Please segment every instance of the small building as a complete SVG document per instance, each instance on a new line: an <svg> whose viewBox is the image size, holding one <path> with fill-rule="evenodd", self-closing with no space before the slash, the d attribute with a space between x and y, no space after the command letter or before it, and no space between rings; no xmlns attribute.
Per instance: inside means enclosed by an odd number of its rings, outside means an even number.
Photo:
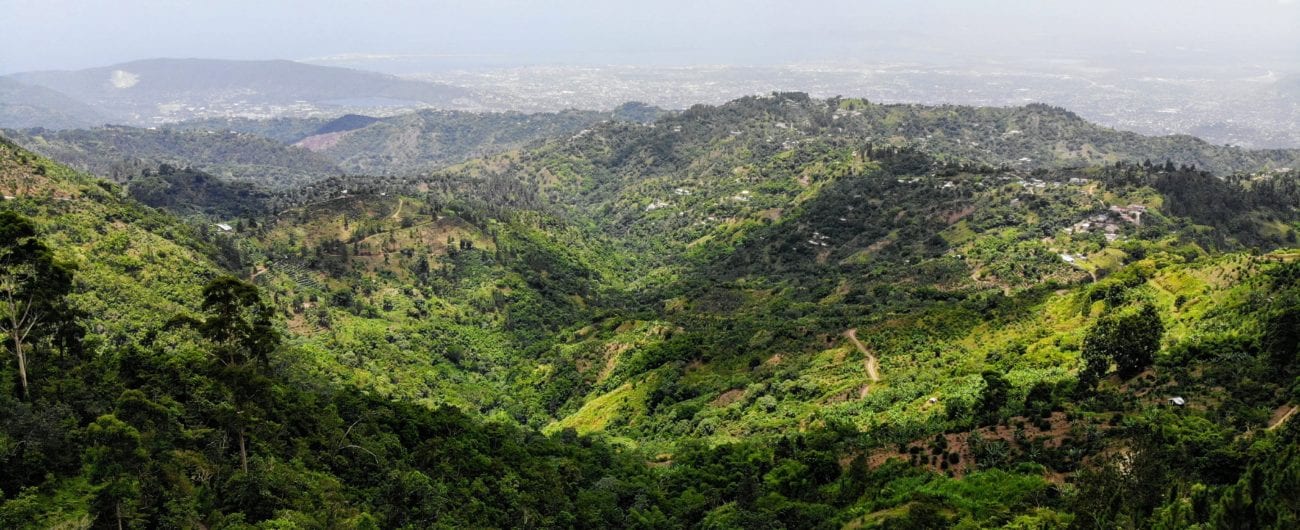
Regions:
<svg viewBox="0 0 1300 530"><path fill-rule="evenodd" d="M214 225L222 231L230 231L234 229L231 225L224 223L217 223Z"/></svg>
<svg viewBox="0 0 1300 530"><path fill-rule="evenodd" d="M1176 396L1169 399L1169 402L1173 405L1182 407L1186 404L1186 400L1182 397Z"/></svg>

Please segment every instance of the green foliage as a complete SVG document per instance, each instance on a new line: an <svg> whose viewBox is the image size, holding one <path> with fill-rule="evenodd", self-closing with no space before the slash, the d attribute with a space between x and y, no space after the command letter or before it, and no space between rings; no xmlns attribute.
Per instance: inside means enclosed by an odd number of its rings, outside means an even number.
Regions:
<svg viewBox="0 0 1300 530"><path fill-rule="evenodd" d="M243 366L254 362L264 364L268 363L270 354L279 346L280 336L271 319L273 314L272 309L263 301L257 288L253 285L231 276L222 276L211 281L203 290L202 308L207 316L200 322L196 322L195 327L205 338L213 343L215 356L226 366Z"/></svg>
<svg viewBox="0 0 1300 530"><path fill-rule="evenodd" d="M147 205L173 212L179 215L201 214L216 220L245 219L267 213L268 195L249 184L224 181L195 169L178 169L164 163L155 170L145 169L140 174L128 177L125 182L127 193L133 198Z"/></svg>
<svg viewBox="0 0 1300 530"><path fill-rule="evenodd" d="M1274 366L1287 374L1294 373L1300 360L1300 266L1291 264L1275 273L1274 290L1271 304L1263 322L1264 331L1262 339L1262 347L1268 354Z"/></svg>
<svg viewBox="0 0 1300 530"><path fill-rule="evenodd" d="M90 468L89 477L97 489L91 509L97 521L101 521L104 528L112 526L109 521L115 522L117 528L138 526L144 523L139 512L138 500L141 488L139 477L150 455L141 445L141 436L138 430L111 415L106 415L99 418L87 428L88 447L86 451L86 458Z"/></svg>
<svg viewBox="0 0 1300 530"><path fill-rule="evenodd" d="M981 374L984 384L975 407L975 412L988 421L996 421L1000 416L1000 412L1007 402L1009 385L1002 375L993 371L986 371Z"/></svg>
<svg viewBox="0 0 1300 530"><path fill-rule="evenodd" d="M1085 338L1082 353L1086 365L1084 377L1094 379L1103 375L1108 371L1111 363L1116 364L1119 375L1123 378L1129 378L1139 373L1153 362L1164 332L1164 326L1156 309L1150 304L1144 304L1135 310L1120 311L1103 316L1090 328Z"/></svg>
<svg viewBox="0 0 1300 530"><path fill-rule="evenodd" d="M30 221L11 211L2 211L0 215L0 328L7 336L6 345L16 361L22 396L29 399L31 392L28 374L36 364L30 356L44 340L69 354L80 353L81 329L75 312L67 304L65 299L72 288L72 272L66 265L56 262L50 249L37 237L36 228Z"/></svg>

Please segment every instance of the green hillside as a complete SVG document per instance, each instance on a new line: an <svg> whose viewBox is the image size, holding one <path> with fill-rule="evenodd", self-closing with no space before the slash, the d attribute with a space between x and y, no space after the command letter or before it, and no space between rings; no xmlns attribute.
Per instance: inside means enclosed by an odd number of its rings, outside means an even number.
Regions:
<svg viewBox="0 0 1300 530"><path fill-rule="evenodd" d="M1097 128L1062 110L1039 106L1008 109L883 105L779 93L660 117L653 122L601 121L571 133L513 115L483 116L477 130L501 132L452 144L436 126L425 143L454 146L458 157L485 154L468 145L512 149L433 172L395 171L386 177L317 175L310 184L267 193L226 183L194 169L158 168L116 186L75 172L6 142L0 155L4 289L41 289L45 322L23 340L6 327L11 359L26 350L30 364L0 363L0 468L0 527L415 528L437 527L852 528L1290 527L1300 514L1287 492L1296 489L1300 298L1300 178L1293 151L1245 151L1178 137L1150 138ZM362 157L385 153L391 119L334 126ZM430 159L412 150L384 161L410 171Z"/></svg>
<svg viewBox="0 0 1300 530"><path fill-rule="evenodd" d="M281 188L302 185L344 172L331 161L306 150L284 145L275 141L251 134L234 132L158 130L118 126L94 129L55 131L40 130L4 131L7 137L29 149L78 169L119 181L137 176L145 169L156 169L161 163L178 167L192 167L232 181L256 184L268 188Z"/></svg>
<svg viewBox="0 0 1300 530"><path fill-rule="evenodd" d="M382 119L361 126L325 127L294 143L328 157L353 174L379 174L402 175L437 169L448 165L521 147L528 143L547 138L572 135L602 120L620 118L622 114L587 111L568 111L557 113L475 113L428 110Z"/></svg>

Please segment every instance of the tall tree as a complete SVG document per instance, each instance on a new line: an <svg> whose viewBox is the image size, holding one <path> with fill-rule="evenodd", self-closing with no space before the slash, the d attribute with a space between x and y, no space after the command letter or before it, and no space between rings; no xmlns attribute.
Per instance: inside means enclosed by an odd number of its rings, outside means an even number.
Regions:
<svg viewBox="0 0 1300 530"><path fill-rule="evenodd" d="M68 341L77 340L76 325L73 313L65 303L65 297L72 289L72 274L68 267L56 262L49 248L37 238L36 228L29 220L11 211L0 212L0 332L6 333L6 343L16 358L22 393L25 399L30 397L28 376L30 368L29 354L38 340L49 337L60 337Z"/></svg>
<svg viewBox="0 0 1300 530"><path fill-rule="evenodd" d="M262 300L256 286L232 276L223 276L213 280L204 288L202 308L206 315L203 320L195 323L198 331L215 345L214 357L225 366L245 366L253 363L264 364L269 361L269 355L280 345L280 337L272 322L273 309Z"/></svg>
<svg viewBox="0 0 1300 530"><path fill-rule="evenodd" d="M177 317L169 325L187 325L194 328L213 345L212 356L216 364L216 379L222 382L229 400L217 413L237 436L242 469L248 472L248 457L247 440L249 430L256 426L262 416L259 400L266 395L269 382L258 369L269 362L271 354L280 346L281 336L272 323L273 309L262 300L257 286L231 276L222 276L213 280L204 288L202 308L205 315L201 320L190 317Z"/></svg>
<svg viewBox="0 0 1300 530"><path fill-rule="evenodd" d="M1006 403L1010 385L1000 373L993 371L984 371L981 376L985 384L978 398L977 411L984 421L993 422L998 420L1000 411Z"/></svg>
<svg viewBox="0 0 1300 530"><path fill-rule="evenodd" d="M141 444L141 436L138 430L111 414L100 417L86 429L87 438L92 444L87 451L87 461L90 478L97 484L93 507L100 517L96 522L96 527L121 529L136 526L135 518L138 514L136 510L141 489L140 475L148 459L148 454ZM106 524L110 516L115 524Z"/></svg>
<svg viewBox="0 0 1300 530"><path fill-rule="evenodd" d="M1261 341L1263 347L1274 367L1278 369L1280 374L1288 374L1300 356L1300 287L1274 294L1274 301L1263 322L1264 329Z"/></svg>

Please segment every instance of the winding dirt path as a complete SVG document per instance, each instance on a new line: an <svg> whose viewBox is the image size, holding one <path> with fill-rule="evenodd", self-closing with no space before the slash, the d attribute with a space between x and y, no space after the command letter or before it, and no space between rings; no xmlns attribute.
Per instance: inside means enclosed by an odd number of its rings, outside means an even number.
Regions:
<svg viewBox="0 0 1300 530"><path fill-rule="evenodd" d="M391 215L390 219L394 220L398 219L401 213L402 209L404 205L404 199L399 196L399 201L398 206L395 212Z"/></svg>
<svg viewBox="0 0 1300 530"><path fill-rule="evenodd" d="M1293 405L1285 414L1270 423L1266 430L1271 431L1275 430L1287 421L1292 416L1296 413L1298 406Z"/></svg>
<svg viewBox="0 0 1300 530"><path fill-rule="evenodd" d="M853 328L844 332L844 336L850 340L861 353L865 355L864 364L870 379L874 383L880 380L878 369L879 365L878 360L859 340L856 335L857 329Z"/></svg>

